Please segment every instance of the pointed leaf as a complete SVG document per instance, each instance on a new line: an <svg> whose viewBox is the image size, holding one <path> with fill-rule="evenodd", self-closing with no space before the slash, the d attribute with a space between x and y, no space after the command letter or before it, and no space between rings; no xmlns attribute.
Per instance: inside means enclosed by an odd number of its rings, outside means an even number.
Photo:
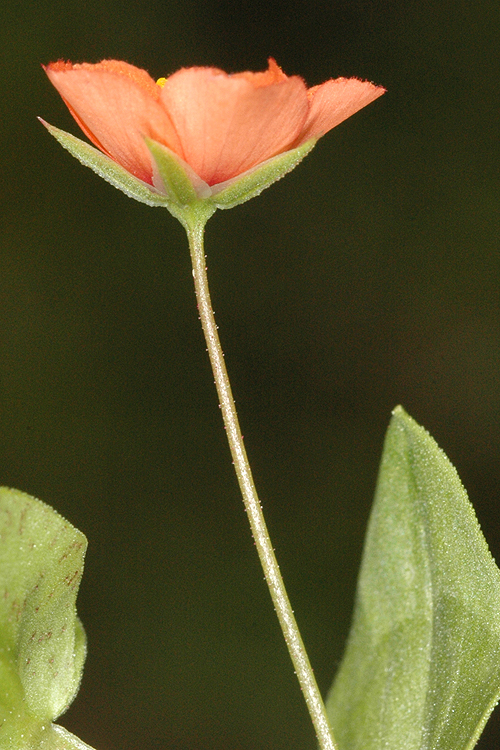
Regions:
<svg viewBox="0 0 500 750"><path fill-rule="evenodd" d="M5 720L0 727L0 747L3 732L9 733L8 718L16 708L42 720L56 719L71 703L79 687L85 655L85 638L83 629L77 617L75 603L83 568L84 556L87 544L85 537L47 505L23 493L0 487L0 712Z"/></svg>
<svg viewBox="0 0 500 750"><path fill-rule="evenodd" d="M41 120L47 129L61 145L84 165L90 168L98 175L133 199L154 207L160 206L168 208L169 202L167 196L163 196L151 186L135 177L122 167L100 151L82 140Z"/></svg>
<svg viewBox="0 0 500 750"><path fill-rule="evenodd" d="M473 748L500 695L500 573L492 558L457 473L430 435L398 407L394 412L385 443L375 501L369 525L358 586L354 620L344 657L326 705L341 750L467 750Z"/></svg>

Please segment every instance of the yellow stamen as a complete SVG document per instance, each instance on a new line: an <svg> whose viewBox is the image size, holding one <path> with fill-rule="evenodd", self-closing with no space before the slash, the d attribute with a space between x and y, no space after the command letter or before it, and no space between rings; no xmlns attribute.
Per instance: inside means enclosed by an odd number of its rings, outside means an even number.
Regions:
<svg viewBox="0 0 500 750"><path fill-rule="evenodd" d="M167 79L164 77L160 77L156 82L156 83L159 87L163 88L165 84Z"/></svg>

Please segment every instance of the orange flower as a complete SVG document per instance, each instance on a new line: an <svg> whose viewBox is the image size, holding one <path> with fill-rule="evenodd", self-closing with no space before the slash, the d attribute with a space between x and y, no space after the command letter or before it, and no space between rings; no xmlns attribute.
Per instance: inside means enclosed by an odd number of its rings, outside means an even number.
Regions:
<svg viewBox="0 0 500 750"><path fill-rule="evenodd" d="M195 173L193 179L199 178L214 194L221 183L227 183L278 155L284 154L308 142L314 142L328 131L384 93L383 88L355 78L330 80L309 90L300 76L285 76L274 60L270 58L268 70L260 73L245 72L230 75L216 68L184 68L157 83L143 70L121 61L107 60L94 64L51 63L45 69L50 80L61 95L81 129L100 150L132 175L161 192L162 188L147 140L155 141L168 149Z"/></svg>

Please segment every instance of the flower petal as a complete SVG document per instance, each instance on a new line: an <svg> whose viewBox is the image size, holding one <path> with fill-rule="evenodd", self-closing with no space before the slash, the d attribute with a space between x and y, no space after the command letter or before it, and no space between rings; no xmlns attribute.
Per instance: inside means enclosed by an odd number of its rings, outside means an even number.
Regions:
<svg viewBox="0 0 500 750"><path fill-rule="evenodd" d="M274 59L270 57L268 60L268 70L260 72L245 71L230 75L234 78L242 78L247 80L252 83L255 87L260 86L265 86L285 80L288 78L283 72Z"/></svg>
<svg viewBox="0 0 500 750"><path fill-rule="evenodd" d="M270 70L263 74L245 74L229 75L215 68L196 68L182 69L168 78L162 90L160 99L171 118L183 147L183 158L205 182L211 185L226 181L290 147L291 143L300 135L307 117L308 105L306 85L299 77L286 77L276 65L270 62Z"/></svg>
<svg viewBox="0 0 500 750"><path fill-rule="evenodd" d="M385 88L354 78L339 78L330 80L307 91L310 103L310 111L304 128L296 145L300 145L312 138L318 138L385 93Z"/></svg>
<svg viewBox="0 0 500 750"><path fill-rule="evenodd" d="M123 62L108 60L95 65L88 64L76 65L61 62L48 65L46 71L49 78L59 92L82 129L94 144L132 174L144 181L152 184L152 168L150 154L144 142L145 136L158 141L176 152L180 150L179 140L169 117L159 102L160 89L147 72Z"/></svg>

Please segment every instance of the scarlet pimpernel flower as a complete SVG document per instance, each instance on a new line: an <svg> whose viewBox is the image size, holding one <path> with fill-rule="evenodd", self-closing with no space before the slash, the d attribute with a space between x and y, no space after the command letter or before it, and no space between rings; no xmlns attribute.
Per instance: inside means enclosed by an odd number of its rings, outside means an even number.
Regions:
<svg viewBox="0 0 500 750"><path fill-rule="evenodd" d="M229 208L250 199L294 168L324 134L384 93L384 88L355 78L330 80L309 90L300 76L286 76L272 58L265 72L228 74L216 68L188 67L155 82L146 71L123 62L108 59L97 64L52 63L44 69L93 146L44 122L54 137L84 164L130 196L149 205L166 207L185 227L189 244L199 319L203 329L231 455L255 544L289 652L322 750L337 750L325 707L296 622L268 532L244 444L210 298L204 242L205 223L218 208Z"/></svg>
<svg viewBox="0 0 500 750"><path fill-rule="evenodd" d="M156 83L145 71L122 61L108 60L95 64L50 63L45 69L50 80L61 95L81 129L100 151L52 126L46 126L59 141L78 158L129 195L152 205L182 206L198 200L208 201L215 207L228 208L252 197L294 167L325 133L384 93L384 88L353 78L337 78L309 89L299 76L286 76L272 58L265 72L228 74L216 68L185 68Z"/></svg>

